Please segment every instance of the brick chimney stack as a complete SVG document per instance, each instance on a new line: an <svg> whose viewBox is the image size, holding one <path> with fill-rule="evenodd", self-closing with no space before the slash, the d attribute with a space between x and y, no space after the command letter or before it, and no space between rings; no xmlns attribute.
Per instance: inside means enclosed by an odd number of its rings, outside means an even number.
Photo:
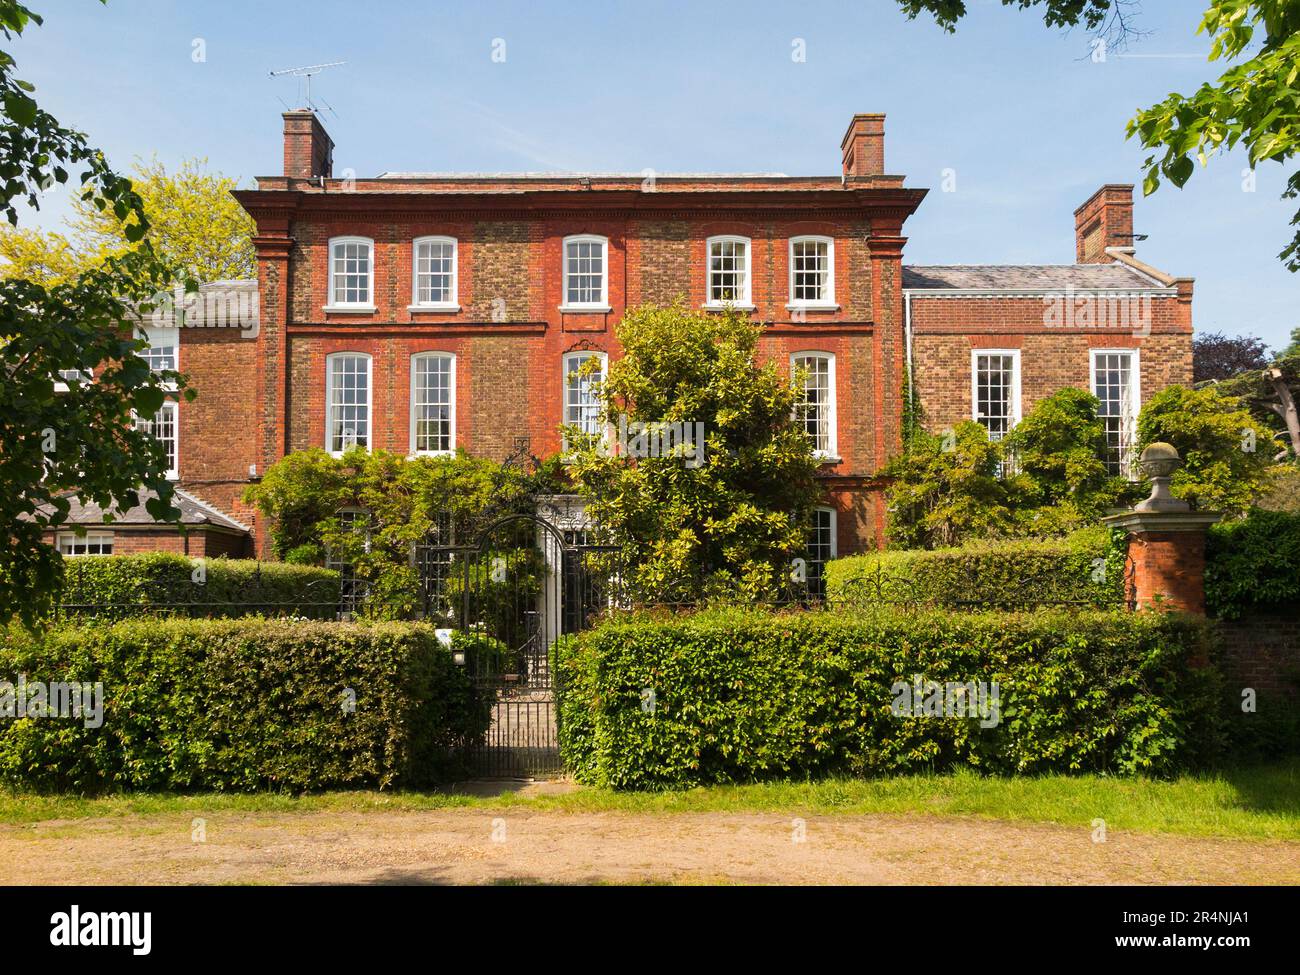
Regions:
<svg viewBox="0 0 1300 975"><path fill-rule="evenodd" d="M881 113L855 114L842 141L842 162L844 177L884 175L884 127L885 115Z"/></svg>
<svg viewBox="0 0 1300 975"><path fill-rule="evenodd" d="M293 178L332 177L332 152L334 144L314 112L308 109L298 109L283 113L284 127L283 132L284 176Z"/></svg>
<svg viewBox="0 0 1300 975"><path fill-rule="evenodd" d="M1105 184L1075 211L1076 233L1076 263L1109 263L1116 259L1106 252L1106 248L1125 248L1132 254L1134 247L1133 224L1133 184Z"/></svg>

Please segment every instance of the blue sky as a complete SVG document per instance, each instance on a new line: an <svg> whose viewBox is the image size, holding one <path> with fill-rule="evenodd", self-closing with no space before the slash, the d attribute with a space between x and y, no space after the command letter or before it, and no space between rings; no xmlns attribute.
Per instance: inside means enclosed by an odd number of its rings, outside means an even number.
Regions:
<svg viewBox="0 0 1300 975"><path fill-rule="evenodd" d="M1150 35L1094 64L1087 33L1050 31L1035 14L1003 9L997 0L967 0L972 13L951 37L927 19L908 22L892 0L820 3L602 2L271 2L171 3L160 0L28 0L47 20L11 48L45 108L87 132L119 168L153 154L170 167L194 155L243 183L281 170L280 111L300 101L295 80L268 78L269 70L343 59L314 82L314 93L334 108L325 121L336 143L335 166L366 176L389 170L776 171L794 175L839 173L839 141L854 111L887 112L886 169L932 192L906 228L908 263L1065 263L1073 260L1073 209L1103 182L1140 182L1141 149L1122 134L1133 112L1175 90L1188 92L1218 72L1204 61L1207 42L1194 34L1201 4L1190 0L1142 0L1137 25ZM1300 322L1300 280L1277 262L1294 205L1278 200L1287 172L1274 164L1258 171L1255 192L1242 191L1243 155L1217 158L1180 192L1168 186L1135 207L1140 258L1172 273L1197 277L1194 320L1198 330L1258 335L1277 348ZM57 193L37 219L53 228L65 212ZM956 191L940 192L945 169L955 170ZM806 62L791 59L794 39L805 41ZM497 38L505 41L505 62L491 59ZM201 39L206 60L194 61L195 39Z"/></svg>

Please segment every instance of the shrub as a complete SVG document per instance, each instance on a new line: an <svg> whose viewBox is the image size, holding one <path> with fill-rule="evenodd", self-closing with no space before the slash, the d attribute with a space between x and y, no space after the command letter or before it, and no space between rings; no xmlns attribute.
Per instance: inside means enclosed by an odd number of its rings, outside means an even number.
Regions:
<svg viewBox="0 0 1300 975"><path fill-rule="evenodd" d="M487 633L485 627L475 627L468 630L453 630L451 634L451 644L453 651L463 654L465 672L474 677L493 677L512 672L511 667L518 667L519 662L507 643Z"/></svg>
<svg viewBox="0 0 1300 975"><path fill-rule="evenodd" d="M154 604L199 604L190 608L179 606L177 612L190 615L239 615L295 609L301 615L332 615L339 602L339 576L336 571L323 568L246 560L210 559L194 560L178 554L157 552L137 555L120 555L78 559L67 564L65 589L61 598L67 604L88 606L83 612L104 612L111 615L128 615L130 607ZM95 610L108 604L112 609Z"/></svg>
<svg viewBox="0 0 1300 975"><path fill-rule="evenodd" d="M1009 432L1003 444L1008 457L1015 458L1009 488L1018 508L1032 513L1039 509L1051 509L1057 520L1075 524L1096 517L1104 507L1115 504L1123 492L1124 481L1108 473L1105 459L1108 449L1104 426L1097 416L1099 399L1084 390L1066 387L1044 398Z"/></svg>
<svg viewBox="0 0 1300 975"><path fill-rule="evenodd" d="M1249 608L1300 602L1300 515L1276 511L1254 510L1246 518L1226 521L1211 526L1207 540L1205 585L1207 609L1213 615L1225 618L1236 618Z"/></svg>
<svg viewBox="0 0 1300 975"><path fill-rule="evenodd" d="M289 551L320 542L317 526L326 519L334 516L342 506L350 502L349 478L356 468L320 448L310 448L289 453L267 469L260 481L245 488L244 502L256 504L260 512L268 518L271 539L278 556L285 557Z"/></svg>
<svg viewBox="0 0 1300 975"><path fill-rule="evenodd" d="M289 564L300 565L321 565L325 560L326 554L321 546L313 543L306 543L301 545L294 546L284 553L284 561Z"/></svg>
<svg viewBox="0 0 1300 975"><path fill-rule="evenodd" d="M966 420L944 435L917 434L909 441L906 451L889 462L882 473L893 480L888 490L889 514L889 534L894 543L911 549L955 545L975 537L1015 535L1016 516L1005 483L997 476L1002 457L1001 445L990 441L983 426Z"/></svg>
<svg viewBox="0 0 1300 975"><path fill-rule="evenodd" d="M1082 390L1064 388L1043 399L999 442L990 442L983 426L967 420L941 436L918 434L908 438L906 449L880 472L889 478L889 533L895 544L909 548L932 548L959 545L976 538L1040 536L1063 533L1092 522L1100 510L1139 499L1140 486L1107 474L1105 461L1108 452L1096 414L1097 398ZM1154 395L1143 407L1137 420L1138 450L1154 441L1167 441L1177 448L1185 463L1172 477L1172 492L1200 509L1242 513L1267 492L1281 470L1273 468L1269 429L1254 419L1243 400L1212 388L1198 389L1171 386Z"/></svg>
<svg viewBox="0 0 1300 975"><path fill-rule="evenodd" d="M1087 391L1066 387L1039 401L1003 440L994 442L981 424L967 420L938 436L917 432L907 438L905 452L892 460L882 472L893 480L888 492L891 539L904 548L930 548L959 545L979 538L1060 535L1092 522L1101 510L1120 501L1131 490L1123 480L1108 474L1105 460L1107 449L1103 427L1097 416L1098 400Z"/></svg>
<svg viewBox="0 0 1300 975"><path fill-rule="evenodd" d="M484 625L493 633L512 636L525 632L529 626L528 618L542 590L547 569L542 553L528 540L519 539L520 546L512 549L496 548L474 553L450 566L442 580L443 610L454 621L462 611L470 625ZM521 526L536 529L532 523L521 522Z"/></svg>
<svg viewBox="0 0 1300 975"><path fill-rule="evenodd" d="M246 489L245 496L268 520L278 553L288 561L322 563L326 558L347 565L361 598L355 608L358 615L374 619L410 618L424 611L424 587L411 552L419 546L472 542L489 522L512 513L532 511L538 496L556 492L564 468L556 462L530 466L503 464L457 451L454 455L407 457L386 451L357 447L336 458L317 448L291 453L268 469L262 481ZM525 547L535 548L535 539L528 534Z"/></svg>
<svg viewBox="0 0 1300 975"><path fill-rule="evenodd" d="M1172 494L1189 502L1194 509L1242 513L1270 489L1272 450L1269 430L1252 417L1251 412L1238 397L1226 396L1213 387L1191 389L1174 385L1159 391L1142 407L1137 424L1139 450L1156 441L1170 442L1178 451L1185 464L1171 477Z"/></svg>
<svg viewBox="0 0 1300 975"><path fill-rule="evenodd" d="M0 777L18 787L84 791L119 789L183 791L280 789L297 791L338 787L424 785L456 775L463 746L480 738L488 724L487 706L428 625L311 623L283 620L149 620L128 620L109 626L58 627L38 636L14 629L0 635L0 677L7 680L103 682L103 724L93 729L72 718L32 717L0 721ZM349 690L355 694L354 710L345 707Z"/></svg>
<svg viewBox="0 0 1300 975"><path fill-rule="evenodd" d="M885 601L905 601L940 606L1031 606L1041 602L1074 602L1099 606L1116 605L1123 599L1124 547L1111 544L1109 531L1099 526L1078 531L1065 538L974 543L950 549L884 551L832 560L825 568L828 601L856 605L886 596Z"/></svg>
<svg viewBox="0 0 1300 975"><path fill-rule="evenodd" d="M560 743L567 765L580 781L623 789L680 788L715 783L938 770L966 764L994 773L1102 772L1164 774L1203 763L1215 753L1219 740L1217 673L1189 668L1188 660L1205 649L1211 633L1204 620L1164 614L1048 611L1020 614L960 613L785 614L732 610L663 618L632 616L612 620L579 636L561 658ZM939 682L985 681L999 685L1000 722L985 729L976 718L894 717L895 681L910 686L917 675Z"/></svg>

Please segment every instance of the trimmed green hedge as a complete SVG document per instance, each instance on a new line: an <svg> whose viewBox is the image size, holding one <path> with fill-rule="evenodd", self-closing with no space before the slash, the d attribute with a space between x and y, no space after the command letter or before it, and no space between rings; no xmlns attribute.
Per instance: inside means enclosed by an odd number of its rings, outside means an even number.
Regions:
<svg viewBox="0 0 1300 975"><path fill-rule="evenodd" d="M24 788L90 791L113 789L166 790L313 790L331 787L420 786L455 777L464 745L480 740L488 725L488 705L428 625L399 623L370 625L259 619L224 620L134 619L111 625L58 627L38 635L19 630L0 631L0 681L101 681L104 695L103 725L88 728L84 719L53 717L0 718L0 779ZM348 711L349 689L355 696L355 708Z"/></svg>
<svg viewBox="0 0 1300 975"><path fill-rule="evenodd" d="M1249 608L1283 605L1300 602L1300 514L1256 509L1245 518L1221 522L1210 527L1207 541L1206 596L1207 610L1212 615L1224 618L1236 618Z"/></svg>
<svg viewBox="0 0 1300 975"><path fill-rule="evenodd" d="M68 560L65 564L65 588L60 598L65 605L113 606L118 616L129 614L131 606L166 603L195 603L201 605L190 612L199 615L227 615L290 610L301 606L302 615L333 615L339 602L339 572L329 569L283 563L218 558L198 560L174 553L159 552L134 555L100 556ZM202 581L196 581L194 574L201 564Z"/></svg>
<svg viewBox="0 0 1300 975"><path fill-rule="evenodd" d="M825 570L827 597L833 603L855 604L875 602L881 593L891 602L913 602L933 606L1031 606L1037 603L1076 603L1101 607L1118 606L1123 598L1124 547L1112 545L1106 528L1085 529L1059 539L974 543L959 548L928 550L889 550L831 560Z"/></svg>
<svg viewBox="0 0 1300 975"><path fill-rule="evenodd" d="M1205 621L1181 616L1081 610L1042 610L1030 613L903 612L778 614L735 610L665 618L634 616L616 619L578 636L561 657L560 739L566 764L581 782L623 789L681 788L716 783L913 772L969 765L994 773L1099 772L1165 774L1206 763L1220 747L1217 672L1189 669L1188 658L1208 648L1211 633ZM975 718L894 716L895 682L912 682L915 674L932 681L998 683L1000 722L987 729Z"/></svg>

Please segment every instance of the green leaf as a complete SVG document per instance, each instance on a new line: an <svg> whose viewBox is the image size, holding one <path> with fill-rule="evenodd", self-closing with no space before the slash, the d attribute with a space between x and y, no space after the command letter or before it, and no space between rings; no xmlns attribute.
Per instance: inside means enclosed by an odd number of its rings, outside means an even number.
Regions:
<svg viewBox="0 0 1300 975"><path fill-rule="evenodd" d="M1194 161L1188 156L1182 156L1164 167L1165 173L1176 186L1182 187L1194 172Z"/></svg>
<svg viewBox="0 0 1300 975"><path fill-rule="evenodd" d="M151 417L159 411L166 399L165 391L154 386L146 386L135 389L132 399L133 408L138 415L145 417Z"/></svg>

